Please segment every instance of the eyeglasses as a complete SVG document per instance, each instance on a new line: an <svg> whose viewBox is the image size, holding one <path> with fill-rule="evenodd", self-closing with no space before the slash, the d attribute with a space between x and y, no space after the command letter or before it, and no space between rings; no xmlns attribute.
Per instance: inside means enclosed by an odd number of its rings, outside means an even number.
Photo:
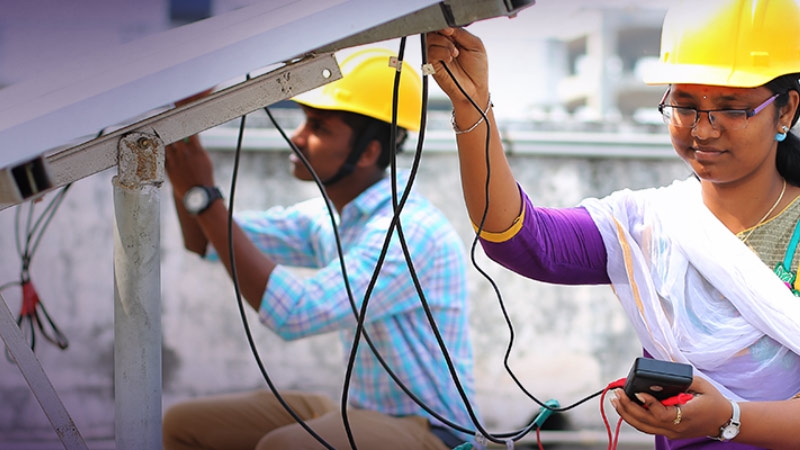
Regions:
<svg viewBox="0 0 800 450"><path fill-rule="evenodd" d="M748 119L759 113L783 93L775 94L753 109L725 109L703 110L691 107L683 107L663 104L670 91L668 89L658 107L665 124L680 127L693 128L697 126L700 117L700 113L706 113L710 123L714 129L720 129L733 130L746 128Z"/></svg>

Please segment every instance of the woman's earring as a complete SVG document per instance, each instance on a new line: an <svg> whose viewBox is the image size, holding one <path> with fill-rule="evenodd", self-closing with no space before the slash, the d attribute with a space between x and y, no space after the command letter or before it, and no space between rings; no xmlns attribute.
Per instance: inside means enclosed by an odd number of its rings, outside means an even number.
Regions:
<svg viewBox="0 0 800 450"><path fill-rule="evenodd" d="M782 126L782 132L775 135L775 140L778 142L782 142L786 139L789 129L790 128L784 125L785 126Z"/></svg>

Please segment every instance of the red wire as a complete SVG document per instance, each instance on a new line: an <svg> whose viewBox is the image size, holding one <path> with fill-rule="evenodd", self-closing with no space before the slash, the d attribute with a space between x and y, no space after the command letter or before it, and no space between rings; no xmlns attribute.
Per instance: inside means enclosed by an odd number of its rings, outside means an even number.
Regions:
<svg viewBox="0 0 800 450"><path fill-rule="evenodd" d="M600 398L600 411L607 433L609 445L608 446L608 450L615 450L617 446L622 420L621 416L617 423L613 438L612 435L611 428L606 415L604 407L604 399L609 390L622 387L625 384L626 378L622 378L610 383L609 383L603 391Z"/></svg>
<svg viewBox="0 0 800 450"><path fill-rule="evenodd" d="M616 450L618 443L621 427L623 420L621 416L618 420L612 436L611 426L606 415L604 405L605 397L610 390L618 388L622 388L625 384L627 378L621 378L608 384L604 389L600 397L600 410L602 419L607 432L608 442L608 450ZM692 394L683 393L660 402L666 405L683 404L693 397ZM541 441L540 428L536 427L536 437L539 450L544 450L543 445Z"/></svg>
<svg viewBox="0 0 800 450"><path fill-rule="evenodd" d="M544 450L543 445L541 441L540 431L540 427L536 427L536 434L537 442L539 450Z"/></svg>

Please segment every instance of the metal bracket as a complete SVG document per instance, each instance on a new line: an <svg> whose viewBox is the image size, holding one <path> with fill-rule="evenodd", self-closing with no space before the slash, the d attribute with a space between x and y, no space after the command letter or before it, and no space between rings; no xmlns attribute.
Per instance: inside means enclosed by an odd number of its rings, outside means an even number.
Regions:
<svg viewBox="0 0 800 450"><path fill-rule="evenodd" d="M279 101L291 98L304 92L341 78L339 67L332 52L307 57L287 63L279 68L214 93L206 97L186 105L174 108L79 145L57 151L42 158L0 172L0 210L18 203L47 190L65 185L110 168L118 163L118 144L123 137L136 133L159 137L163 146L224 123ZM28 183L28 173L34 174L34 183Z"/></svg>
<svg viewBox="0 0 800 450"><path fill-rule="evenodd" d="M119 143L118 168L118 175L116 179L119 185L128 189L135 189L145 184L162 185L164 178L164 158L159 156L164 150L164 146L160 138L154 134L147 134L140 132L133 132L122 137Z"/></svg>
<svg viewBox="0 0 800 450"><path fill-rule="evenodd" d="M38 157L32 160L23 162L13 166L0 170L0 203L9 203L16 204L28 199L36 196L53 187L50 180L50 173L46 162L42 157Z"/></svg>
<svg viewBox="0 0 800 450"><path fill-rule="evenodd" d="M372 43L414 34L419 34L439 30L443 28L465 26L477 21L502 16L513 17L523 9L535 4L535 0L445 0L410 14L376 26L367 30L316 49L317 52L331 52L350 47Z"/></svg>

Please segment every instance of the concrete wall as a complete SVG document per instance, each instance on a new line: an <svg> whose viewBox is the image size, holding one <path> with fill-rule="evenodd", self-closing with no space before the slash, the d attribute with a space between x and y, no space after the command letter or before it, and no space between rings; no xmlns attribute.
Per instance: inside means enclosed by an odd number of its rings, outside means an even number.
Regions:
<svg viewBox="0 0 800 450"><path fill-rule="evenodd" d="M113 438L113 290L112 267L113 209L111 179L115 172L107 171L77 182L72 187L35 253L30 274L46 307L68 337L71 346L64 352L40 339L35 352L85 438ZM608 382L624 376L641 349L609 287L558 287L525 279L488 262L478 246L475 260L494 279L514 326L515 339L509 365L529 392L542 399L556 398L565 406L603 388ZM168 184L164 186L162 200L162 259L164 407L187 397L266 386L246 341L232 285L221 266L208 263L183 250ZM573 159L557 157L513 156L510 160L519 179L540 205L571 206L586 196L602 196L617 188L660 185L687 175L689 170L678 159ZM517 388L504 370L503 357L510 338L496 294L484 277L472 269L470 281L472 337L476 351L478 392L476 401L489 428L502 432L525 423L538 407ZM327 335L287 344L258 323L254 312L247 315L268 373L279 387L325 391L338 399L344 370L339 342ZM315 185L296 181L289 176L286 152L245 152L242 158L236 197L237 208L260 208L289 203L318 194ZM0 443L33 439L55 439L55 434L15 365L0 358ZM451 218L469 248L473 238L463 204L456 159L452 153L425 153L416 186ZM0 283L17 279L21 265L14 244L16 207L0 213ZM597 398L567 413L574 428L602 429ZM229 195L233 152L214 152L218 183ZM19 288L8 288L1 293L15 314L20 306ZM410 159L407 154L399 164L408 167ZM49 197L35 208L42 211Z"/></svg>

